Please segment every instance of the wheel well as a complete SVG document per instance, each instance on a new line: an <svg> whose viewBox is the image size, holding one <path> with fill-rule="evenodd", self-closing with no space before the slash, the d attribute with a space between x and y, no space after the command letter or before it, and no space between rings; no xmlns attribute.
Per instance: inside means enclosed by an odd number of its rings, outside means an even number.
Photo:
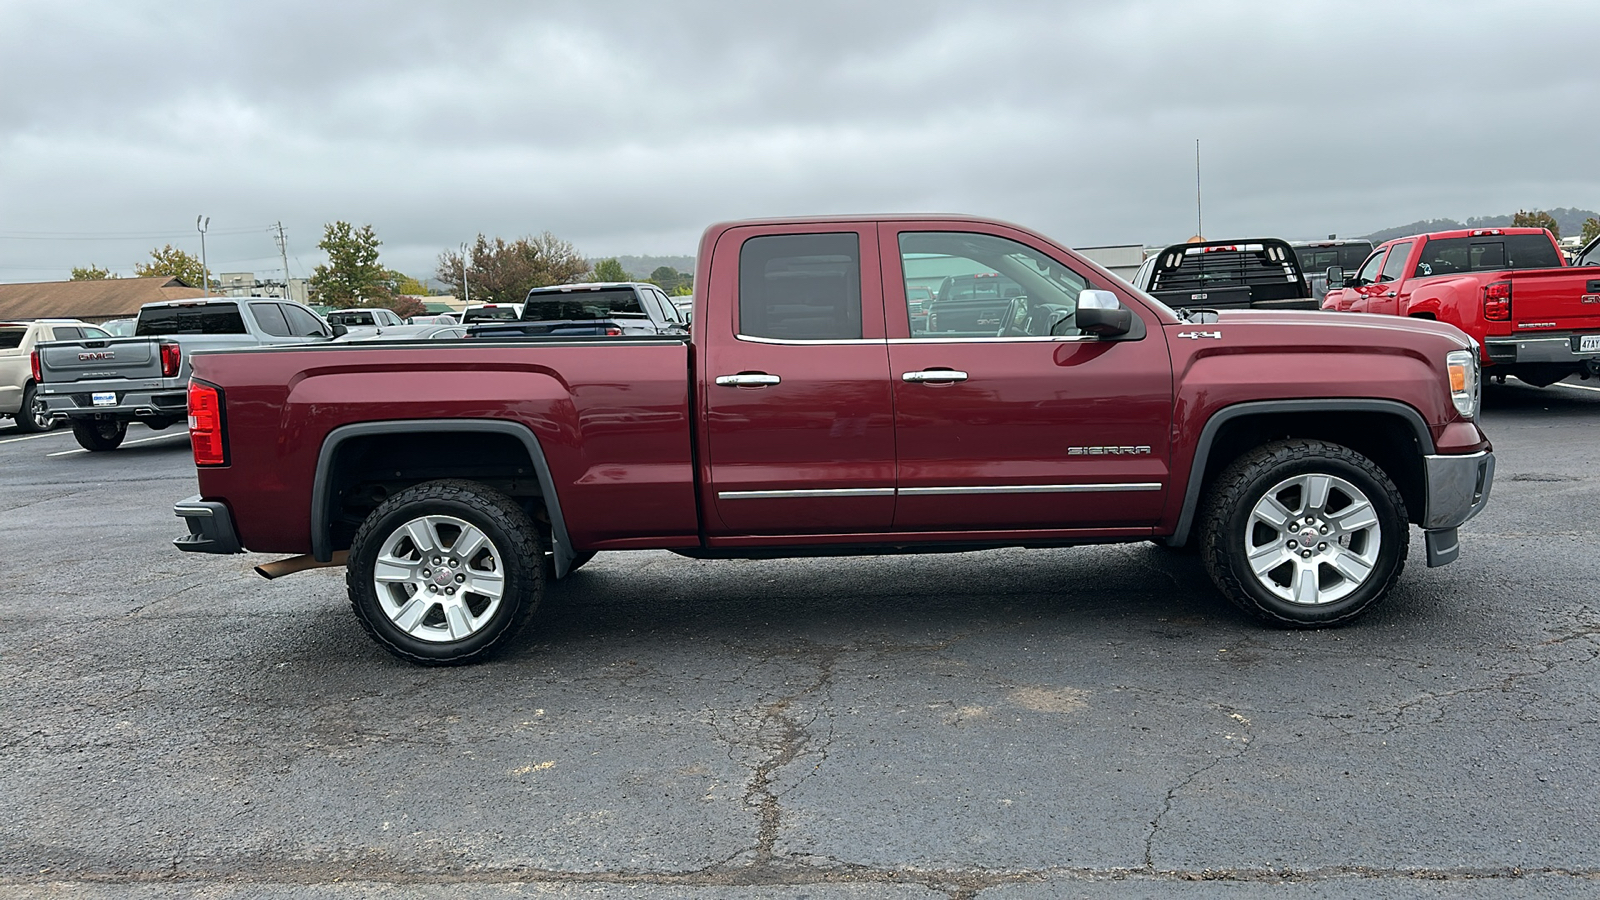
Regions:
<svg viewBox="0 0 1600 900"><path fill-rule="evenodd" d="M326 474L330 550L348 549L357 528L370 512L388 497L415 484L443 478L460 478L482 483L516 500L548 536L549 520L536 468L524 444L511 434L479 431L427 431L356 435L341 442L333 452Z"/></svg>
<svg viewBox="0 0 1600 900"><path fill-rule="evenodd" d="M1426 491L1423 457L1428 450L1420 446L1412 426L1399 415L1367 411L1331 411L1259 414L1237 418L1223 424L1214 438L1202 477L1201 497L1205 495L1221 472L1244 453L1269 442L1293 438L1322 440L1347 447L1369 458L1384 471L1395 484L1405 501L1408 519L1418 524L1425 509Z"/></svg>

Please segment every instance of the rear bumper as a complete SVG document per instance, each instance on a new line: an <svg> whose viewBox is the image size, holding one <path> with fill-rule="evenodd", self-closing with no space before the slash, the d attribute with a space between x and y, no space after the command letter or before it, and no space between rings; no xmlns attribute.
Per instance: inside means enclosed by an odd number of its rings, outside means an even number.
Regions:
<svg viewBox="0 0 1600 900"><path fill-rule="evenodd" d="M1586 335L1576 333L1542 334L1486 338L1484 345L1487 358L1492 364L1567 364L1576 368L1588 363L1592 368L1600 365L1600 351L1579 352L1580 338Z"/></svg>
<svg viewBox="0 0 1600 900"><path fill-rule="evenodd" d="M46 405L52 416L71 418L109 418L121 420L168 420L181 419L187 415L187 398L186 387L136 390L84 390L75 385L47 389L43 392ZM95 393L114 394L117 402L113 405L95 406L94 399Z"/></svg>
<svg viewBox="0 0 1600 900"><path fill-rule="evenodd" d="M1424 457L1427 498L1422 523L1425 533L1428 567L1437 567L1453 562L1459 555L1457 528L1480 513L1489 500L1495 467L1494 454L1488 450L1475 453L1458 455L1431 455Z"/></svg>
<svg viewBox="0 0 1600 900"><path fill-rule="evenodd" d="M174 513L188 525L189 533L172 542L181 551L219 554L234 554L243 552L231 519L231 514L225 504L215 501L205 501L197 494L178 502L174 507Z"/></svg>

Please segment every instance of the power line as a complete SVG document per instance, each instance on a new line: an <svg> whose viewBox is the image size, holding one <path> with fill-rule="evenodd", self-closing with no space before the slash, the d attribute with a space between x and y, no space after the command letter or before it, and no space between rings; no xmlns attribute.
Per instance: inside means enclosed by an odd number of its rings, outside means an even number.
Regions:
<svg viewBox="0 0 1600 900"><path fill-rule="evenodd" d="M191 232L96 233L88 232L18 232L0 231L0 239L10 240L59 241L124 241L162 239L177 239L189 236ZM246 228L221 230L209 234L216 236L231 236L260 233L271 228Z"/></svg>

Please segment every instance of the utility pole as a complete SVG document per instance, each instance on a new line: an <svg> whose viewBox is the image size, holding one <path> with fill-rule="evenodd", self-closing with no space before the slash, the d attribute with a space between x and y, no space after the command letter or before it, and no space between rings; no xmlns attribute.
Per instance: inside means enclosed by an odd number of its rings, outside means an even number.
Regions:
<svg viewBox="0 0 1600 900"><path fill-rule="evenodd" d="M286 244L286 236L280 219L275 225L275 240L279 249L283 264L284 279L283 284L283 299L290 300L290 275L287 261Z"/></svg>
<svg viewBox="0 0 1600 900"><path fill-rule="evenodd" d="M197 216L196 228L199 233L202 247L202 276L204 292L202 296L209 297L209 273L206 261L205 235L209 224L209 218L203 215Z"/></svg>

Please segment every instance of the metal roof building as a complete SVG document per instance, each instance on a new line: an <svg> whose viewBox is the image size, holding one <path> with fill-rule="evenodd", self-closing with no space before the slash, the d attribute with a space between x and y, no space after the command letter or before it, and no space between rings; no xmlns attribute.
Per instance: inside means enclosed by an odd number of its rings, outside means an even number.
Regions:
<svg viewBox="0 0 1600 900"><path fill-rule="evenodd" d="M205 295L201 288L191 287L176 277L155 277L12 284L0 284L0 319L13 321L40 318L72 318L93 322L133 316L143 304L169 300L195 298Z"/></svg>

